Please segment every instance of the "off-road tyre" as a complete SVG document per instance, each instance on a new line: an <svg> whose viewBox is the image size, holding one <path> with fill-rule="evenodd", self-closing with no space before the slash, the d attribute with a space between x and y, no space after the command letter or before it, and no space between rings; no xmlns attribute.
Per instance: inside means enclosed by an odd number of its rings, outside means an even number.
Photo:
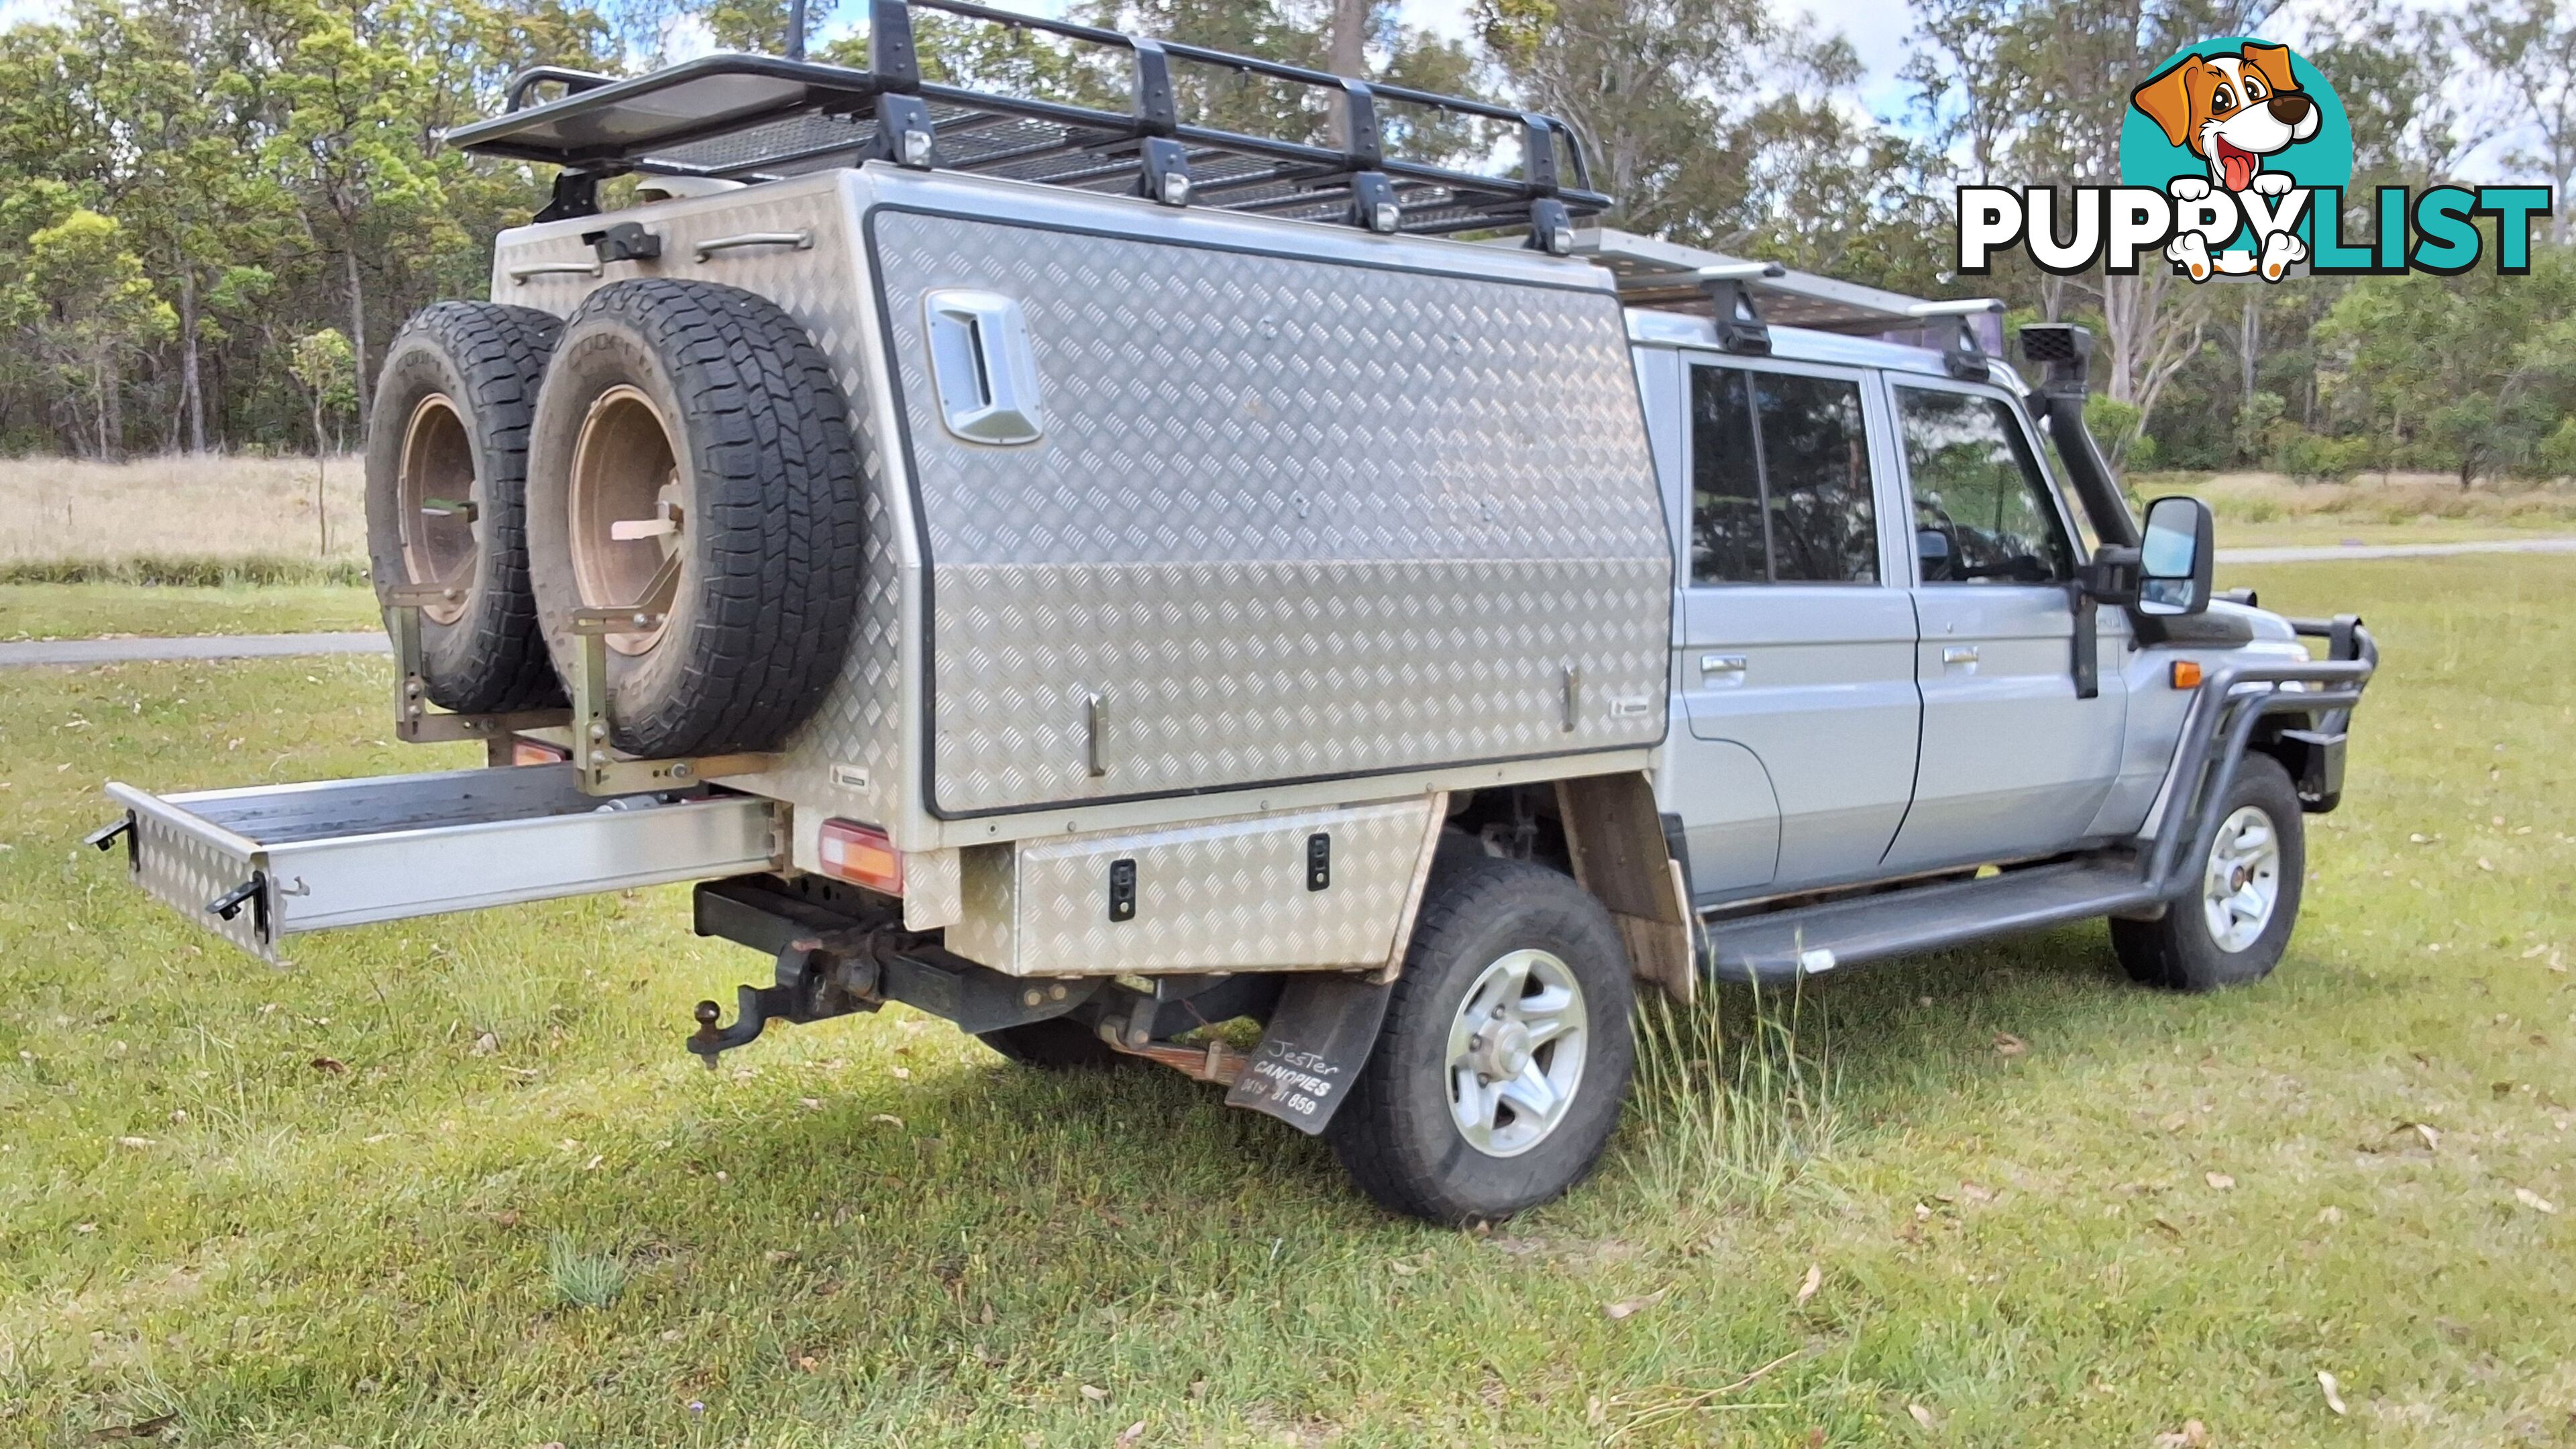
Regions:
<svg viewBox="0 0 2576 1449"><path fill-rule="evenodd" d="M2249 807L2267 816L2279 848L2272 908L2260 932L2236 950L2227 949L2214 932L2206 905L2205 881L2211 864L2207 854L2191 863L2191 887L2154 920L2111 920L2110 931L2115 952L2134 981L2171 990L2200 993L2264 979L2279 961L2294 929L2301 901L2304 872L2303 818L2295 787L2285 767L2268 755L2247 754L2227 796L2214 807L2222 824Z"/></svg>
<svg viewBox="0 0 2576 1449"><path fill-rule="evenodd" d="M562 323L541 311L482 302L448 301L421 310L397 333L380 372L368 425L365 495L371 573L381 602L390 603L392 587L462 579L462 597L422 608L421 650L426 691L433 704L466 713L497 713L551 707L563 699L540 633L528 568L525 510L527 446L534 405ZM471 503L473 517L424 511L423 502Z"/></svg>
<svg viewBox="0 0 2576 1449"><path fill-rule="evenodd" d="M1108 1071L1140 1060L1110 1048L1090 1027L1069 1018L1059 1017L978 1034L980 1040L1008 1060L1020 1065L1058 1071Z"/></svg>
<svg viewBox="0 0 2576 1449"><path fill-rule="evenodd" d="M1437 861L1374 1048L1324 1135L1337 1158L1360 1189L1388 1209L1444 1225L1497 1220L1562 1195L1595 1168L1619 1121L1633 1066L1631 966L1608 912L1570 877L1537 864L1446 852ZM1468 1140L1452 1115L1448 1057L1450 1032L1479 977L1508 955L1529 950L1545 951L1569 968L1581 991L1586 1038L1581 1073L1563 1116L1536 1144L1512 1156L1491 1156Z"/></svg>
<svg viewBox="0 0 2576 1449"><path fill-rule="evenodd" d="M865 523L859 452L846 399L812 339L777 305L748 291L703 282L654 279L621 282L594 291L566 323L537 406L530 452L529 541L539 620L556 665L569 680L579 660L570 621L576 607L635 604L668 554L681 556L681 575L664 624L646 636L611 636L606 707L614 746L653 758L773 749L810 714L842 666L859 607ZM653 519L664 502L677 506L677 531L658 538L609 540L609 523Z"/></svg>

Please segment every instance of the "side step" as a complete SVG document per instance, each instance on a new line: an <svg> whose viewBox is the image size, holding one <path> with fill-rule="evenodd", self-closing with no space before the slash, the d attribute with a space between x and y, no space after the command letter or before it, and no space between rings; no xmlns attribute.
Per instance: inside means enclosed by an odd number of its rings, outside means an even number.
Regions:
<svg viewBox="0 0 2576 1449"><path fill-rule="evenodd" d="M1897 955L1938 950L1984 938L2155 906L2158 899L2131 856L2053 862L1968 881L1947 881L1707 924L1715 951L1708 975L1721 982L1778 986L1854 964Z"/></svg>

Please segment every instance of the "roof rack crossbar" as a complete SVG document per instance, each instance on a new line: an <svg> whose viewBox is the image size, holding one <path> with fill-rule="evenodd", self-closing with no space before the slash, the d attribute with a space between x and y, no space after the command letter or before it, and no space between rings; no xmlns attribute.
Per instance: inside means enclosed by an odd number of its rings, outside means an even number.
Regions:
<svg viewBox="0 0 2576 1449"><path fill-rule="evenodd" d="M787 56L712 55L627 79L558 67L536 67L511 79L501 115L450 131L449 143L483 155L572 168L598 178L632 171L768 180L840 161L881 156L901 162L1096 189L1132 177L1131 190L1171 204L1193 203L1330 218L1424 233L1530 229L1533 245L1557 251L1574 215L1595 215L1611 203L1591 190L1586 156L1574 130L1556 117L1072 22L1007 12L970 0L869 0L870 45L864 70ZM915 8L1127 52L1131 103L1124 111L924 80L912 13ZM1185 121L1171 65L1178 60L1310 88L1327 137L1262 136ZM1503 125L1519 140L1519 160L1500 175L1387 154L1386 105L1426 108L1440 115ZM976 133L1014 125L1028 128L996 149L953 144ZM1047 162L1065 156L1095 156L1093 163L1048 170ZM562 94L540 105L534 95L549 85Z"/></svg>

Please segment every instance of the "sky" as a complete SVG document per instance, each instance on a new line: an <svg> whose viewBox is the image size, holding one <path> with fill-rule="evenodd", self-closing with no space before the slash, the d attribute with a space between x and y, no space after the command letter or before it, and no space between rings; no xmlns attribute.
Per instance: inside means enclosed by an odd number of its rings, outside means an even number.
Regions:
<svg viewBox="0 0 2576 1449"><path fill-rule="evenodd" d="M1896 76L1906 61L1913 24L1906 0L1771 0L1783 14L1806 13L1821 33L1838 33L1852 45L1865 70L1858 92L1861 107L1876 118L1903 126L1908 122L1906 89ZM1400 11L1405 21L1451 38L1469 37L1473 0L1400 0ZM25 20L44 18L58 10L61 0L0 0L0 29ZM987 0L1000 7L1044 14L1062 14L1067 0ZM2295 16L2300 7L2293 5L2285 19L2294 23L2266 28L2297 44ZM844 1L840 8L848 13L836 30L856 23L863 7ZM2459 0L2411 0L2415 4L2451 10Z"/></svg>

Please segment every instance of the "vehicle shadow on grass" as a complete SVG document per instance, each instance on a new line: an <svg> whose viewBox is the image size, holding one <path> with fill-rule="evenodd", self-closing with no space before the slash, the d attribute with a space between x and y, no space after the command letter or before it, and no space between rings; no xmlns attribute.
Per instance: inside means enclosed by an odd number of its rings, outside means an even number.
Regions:
<svg viewBox="0 0 2576 1449"><path fill-rule="evenodd" d="M1411 1226L1381 1213L1349 1188L1326 1145L1269 1118L1224 1107L1220 1091L1143 1063L1106 1071L1053 1072L996 1061L961 1071L944 1068L907 1094L901 1116L847 1103L730 1133L699 1151L701 1164L742 1179L808 1173L838 1159L827 1194L842 1212L940 1214L949 1222L1056 1224L1077 1211L1086 1223L1155 1236L1156 1227L1289 1236ZM1727 986L1704 992L1696 1007L1742 1050L1765 1041L1816 1068L1847 1135L1900 1131L1949 1110L1956 1096L2037 1064L2122 1061L2200 1027L2279 1007L2280 984L2200 998L2152 990L2128 982L2096 923L1880 965L1784 994ZM1633 1107L1603 1176L1613 1180L1658 1107L1651 1098ZM2294 953L2284 971L2314 966Z"/></svg>

